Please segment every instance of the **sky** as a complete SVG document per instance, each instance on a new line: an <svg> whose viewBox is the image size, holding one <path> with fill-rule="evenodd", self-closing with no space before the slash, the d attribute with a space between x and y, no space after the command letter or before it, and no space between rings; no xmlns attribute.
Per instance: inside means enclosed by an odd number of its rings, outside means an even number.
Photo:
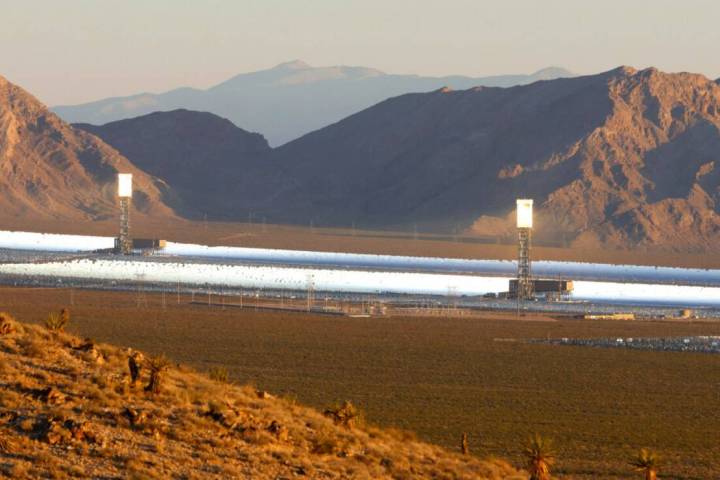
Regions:
<svg viewBox="0 0 720 480"><path fill-rule="evenodd" d="M205 88L237 74L264 69L297 58L315 66L360 65L395 73L442 76L454 74L473 76L532 72L551 65L561 66L579 74L591 74L626 64L641 69L652 65L664 71L690 71L720 78L720 0L237 0L0 0L3 19L0 31L0 75L30 91L48 105L70 104L143 92L160 92L181 86Z"/></svg>

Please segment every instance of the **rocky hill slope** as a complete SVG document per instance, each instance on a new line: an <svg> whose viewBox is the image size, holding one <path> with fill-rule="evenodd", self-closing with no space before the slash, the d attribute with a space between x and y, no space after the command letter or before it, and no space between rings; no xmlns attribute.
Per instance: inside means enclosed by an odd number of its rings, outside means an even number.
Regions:
<svg viewBox="0 0 720 480"><path fill-rule="evenodd" d="M136 167L167 182L183 203L180 209L185 216L198 217L208 213L215 219L221 218L239 192L248 197L259 194L272 179L272 169L267 167L267 159L271 149L262 135L245 131L227 120L210 113L177 110L169 112L158 112L135 118L114 122L101 126L75 123L74 127L96 135L130 159Z"/></svg>
<svg viewBox="0 0 720 480"><path fill-rule="evenodd" d="M506 75L476 78L459 76L433 77L388 74L372 68L343 66L313 67L300 60L281 64L271 69L237 75L209 89L182 88L159 94L144 93L127 97L112 98L75 106L57 106L52 109L68 122L99 124L142 115L157 111L168 111L182 108L214 113L252 131L262 132L272 145L279 145L340 120L345 117L390 97L410 92L429 91L445 86L456 88L468 88L479 85L496 86L507 86L530 83L536 80L572 76L570 72L560 68L547 68L530 75Z"/></svg>
<svg viewBox="0 0 720 480"><path fill-rule="evenodd" d="M500 460L482 461L468 455L461 455L415 440L411 434L363 426L348 408L323 414L253 388L229 384L219 371L213 379L163 359L145 357L139 352L83 340L61 332L19 323L6 314L0 316L0 475L16 479L62 478L230 478L275 479L281 478L454 479L522 479L528 477Z"/></svg>
<svg viewBox="0 0 720 480"><path fill-rule="evenodd" d="M16 218L31 219L98 220L116 215L116 173L121 172L134 173L134 205L137 215L149 217L166 217L174 215L169 205L173 204L167 185L141 171L115 150L96 137L68 125L27 92L0 77L0 166L2 173L0 180L0 221L10 226Z"/></svg>
<svg viewBox="0 0 720 480"><path fill-rule="evenodd" d="M275 203L285 209L273 213L287 218L313 215L317 223L397 225L412 222L447 231L457 228L494 234L511 233L511 217L516 197L534 198L538 207L538 235L590 243L626 246L641 244L668 245L683 249L717 249L716 237L720 230L720 86L699 74L666 74L653 69L639 71L623 67L599 75L547 81L507 89L482 88L460 91L444 89L425 94L411 94L393 98L275 150L274 155L297 186L282 193Z"/></svg>

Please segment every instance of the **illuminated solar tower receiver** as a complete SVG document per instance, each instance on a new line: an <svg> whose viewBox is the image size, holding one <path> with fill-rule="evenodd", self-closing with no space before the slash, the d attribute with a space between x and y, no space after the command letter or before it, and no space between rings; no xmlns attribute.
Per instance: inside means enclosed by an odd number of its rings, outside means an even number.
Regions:
<svg viewBox="0 0 720 480"><path fill-rule="evenodd" d="M129 231L130 227L129 222L130 206L132 195L132 174L118 174L118 195L120 202L120 234L116 241L116 252L126 255L130 255L132 248L132 243Z"/></svg>
<svg viewBox="0 0 720 480"><path fill-rule="evenodd" d="M533 296L533 283L531 279L531 262L530 258L531 238L531 234L533 223L533 200L529 199L517 199L517 223L519 243L518 258L518 271L517 294L518 300L530 300Z"/></svg>

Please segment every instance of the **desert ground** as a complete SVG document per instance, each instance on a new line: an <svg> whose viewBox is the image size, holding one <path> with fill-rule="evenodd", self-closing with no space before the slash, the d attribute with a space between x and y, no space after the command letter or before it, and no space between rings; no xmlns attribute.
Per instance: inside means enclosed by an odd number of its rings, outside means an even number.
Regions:
<svg viewBox="0 0 720 480"><path fill-rule="evenodd" d="M354 318L270 312L189 303L190 297L166 295L164 304L159 294L87 291L62 289L1 288L0 308L30 322L43 322L49 312L67 305L73 318L69 331L84 337L161 354L205 372L217 366L227 367L232 381L253 386L319 409L348 398L361 407L369 423L413 431L422 439L457 450L461 434L467 431L472 453L480 457L498 456L520 467L522 443L534 431L554 438L558 452L557 473L567 478L634 478L627 459L640 447L650 447L662 453L664 478L712 478L720 473L720 449L716 440L720 422L716 412L720 379L720 357L706 354L638 351L526 344L523 339L557 337L720 335L720 321L594 321L530 316L519 319L492 313L485 318Z"/></svg>

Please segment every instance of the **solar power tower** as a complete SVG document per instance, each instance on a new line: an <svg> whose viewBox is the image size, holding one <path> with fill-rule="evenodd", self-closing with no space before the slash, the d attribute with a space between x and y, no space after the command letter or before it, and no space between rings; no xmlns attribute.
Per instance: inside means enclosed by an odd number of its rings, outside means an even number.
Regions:
<svg viewBox="0 0 720 480"><path fill-rule="evenodd" d="M533 284L531 276L531 236L533 224L533 199L517 199L517 206L518 251L518 273L517 296L518 300L528 300L532 299L534 293Z"/></svg>
<svg viewBox="0 0 720 480"><path fill-rule="evenodd" d="M116 240L115 248L117 253L127 255L131 254L132 248L132 241L130 237L130 208L132 196L132 174L121 174L118 174L118 195L120 203L120 231L119 236Z"/></svg>

